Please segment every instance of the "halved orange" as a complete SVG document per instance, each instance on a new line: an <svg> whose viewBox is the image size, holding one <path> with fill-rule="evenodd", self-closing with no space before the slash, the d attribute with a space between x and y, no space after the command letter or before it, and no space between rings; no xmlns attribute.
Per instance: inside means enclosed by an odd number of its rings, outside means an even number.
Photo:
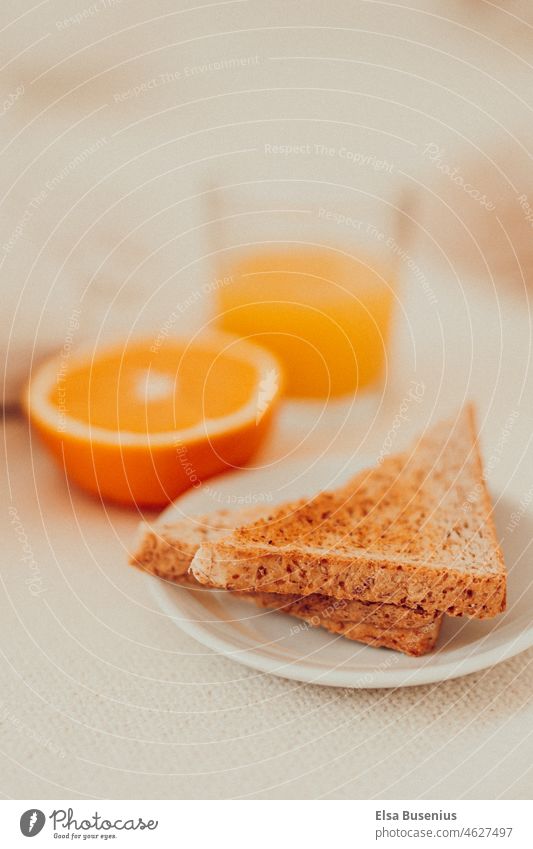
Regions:
<svg viewBox="0 0 533 849"><path fill-rule="evenodd" d="M260 347L228 334L210 333L190 341L175 339L130 341L101 350L85 351L59 356L41 365L31 378L23 401L33 425L72 481L103 498L122 503L159 507L190 487L228 467L242 466L252 455L266 436L280 392L281 374L276 358Z"/></svg>

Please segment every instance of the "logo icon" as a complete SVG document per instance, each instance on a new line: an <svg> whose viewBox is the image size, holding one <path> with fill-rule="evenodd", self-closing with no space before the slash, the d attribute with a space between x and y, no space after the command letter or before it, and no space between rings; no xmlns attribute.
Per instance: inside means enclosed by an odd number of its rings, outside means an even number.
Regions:
<svg viewBox="0 0 533 849"><path fill-rule="evenodd" d="M44 813L38 809L29 809L23 813L20 819L20 829L23 835L27 837L32 837L40 833L45 824L46 818Z"/></svg>

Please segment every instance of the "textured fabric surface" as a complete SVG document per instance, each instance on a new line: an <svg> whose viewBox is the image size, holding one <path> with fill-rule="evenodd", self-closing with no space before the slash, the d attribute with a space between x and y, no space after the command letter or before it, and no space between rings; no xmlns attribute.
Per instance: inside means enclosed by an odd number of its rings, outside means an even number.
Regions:
<svg viewBox="0 0 533 849"><path fill-rule="evenodd" d="M531 794L533 650L486 671L445 683L397 690L349 691L295 683L251 671L204 648L182 633L155 608L141 573L124 565L137 517L125 511L107 509L68 486L40 449L31 444L26 424L16 419L7 426L8 474L3 480L1 649L2 687L0 706L1 749L0 790L5 797L255 798L376 797L392 798L527 797Z"/></svg>

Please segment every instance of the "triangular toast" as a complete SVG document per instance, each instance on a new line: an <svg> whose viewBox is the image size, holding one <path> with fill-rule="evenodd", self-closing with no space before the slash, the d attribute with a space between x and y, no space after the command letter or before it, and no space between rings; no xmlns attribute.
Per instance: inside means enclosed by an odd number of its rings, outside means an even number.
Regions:
<svg viewBox="0 0 533 849"><path fill-rule="evenodd" d="M237 509L220 509L208 514L185 516L170 522L142 523L139 530L136 548L130 559L130 563L146 572L172 582L183 583L192 588L200 586L188 570L195 554L203 543L216 541L237 527L266 515L267 508L263 506ZM392 604L367 602L356 599L335 599L319 594L301 596L297 594L250 593L242 592L240 596L264 606L270 606L295 615L306 613L310 616L318 615L323 619L341 622L359 622L379 628L396 628L417 630L435 621L436 613Z"/></svg>
<svg viewBox="0 0 533 849"><path fill-rule="evenodd" d="M443 617L435 613L384 603L374 603L351 599L334 599L318 594L306 595L238 592L232 594L261 608L270 609L304 620L308 625L324 628L337 635L374 646L382 646L418 656L433 650L438 637ZM191 560L201 544L218 539L238 525L255 520L266 512L266 506L234 509L221 509L208 514L185 516L170 522L142 523L139 529L137 546L129 562L146 572L193 589L200 586L188 570Z"/></svg>
<svg viewBox="0 0 533 849"><path fill-rule="evenodd" d="M492 506L483 476L472 405L467 405L455 418L436 425L419 438L409 451L387 457L380 465L360 473L337 491L322 493L310 500L301 499L275 508L266 518L236 529L218 541L201 546L190 568L198 581L233 590L307 594L320 593L331 597L390 603L480 618L495 616L505 608L506 573L492 518Z"/></svg>

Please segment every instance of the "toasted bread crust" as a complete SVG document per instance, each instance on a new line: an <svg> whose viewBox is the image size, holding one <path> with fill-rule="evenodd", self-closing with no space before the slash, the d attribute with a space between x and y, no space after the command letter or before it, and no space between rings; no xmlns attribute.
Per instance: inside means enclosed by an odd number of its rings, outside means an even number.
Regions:
<svg viewBox="0 0 533 849"><path fill-rule="evenodd" d="M376 603L385 598L388 603L458 616L490 618L505 610L506 594L505 575L469 575L446 568L430 567L366 558L358 561L337 555L302 551L301 549L257 549L251 554L249 547L240 549L224 541L213 547L201 546L191 563L191 571L198 582L237 591L249 591L253 589L263 592L309 594L318 592L337 599L354 599Z"/></svg>
<svg viewBox="0 0 533 849"><path fill-rule="evenodd" d="M396 608L392 605L361 604L360 609L350 608L353 619L343 618L347 611L335 608L334 600L319 596L298 597L259 592L247 593L236 592L232 594L259 607L286 614L302 620L312 627L321 627L337 635L372 646L389 648L413 656L421 656L434 650L440 631L443 619L442 615L438 616L418 627L408 627L413 620L409 615L415 612L402 608ZM193 588L199 585L189 572L178 577L177 582ZM388 608L391 616L380 619L384 607Z"/></svg>
<svg viewBox="0 0 533 849"><path fill-rule="evenodd" d="M146 525L141 529L142 535L135 552L131 556L129 561L130 565L135 566L144 571L169 580L179 580L188 570L192 559L198 548L182 540L176 540L171 529L167 531L164 525L154 529Z"/></svg>
<svg viewBox="0 0 533 849"><path fill-rule="evenodd" d="M237 524L253 521L265 512L265 507L255 505L237 509L221 508L209 514L202 514L183 518L171 523L165 522L157 522L153 525L143 522L139 528L136 549L128 561L132 565L168 580L176 580L188 570L193 557L201 544L217 539L226 532L235 528Z"/></svg>
<svg viewBox="0 0 533 849"><path fill-rule="evenodd" d="M372 646L388 648L412 656L420 656L433 652L439 635L442 617L435 620L434 624L426 626L422 629L409 631L400 629L392 629L383 631L364 625L330 622L322 619L320 626L332 632L352 640Z"/></svg>
<svg viewBox="0 0 533 849"><path fill-rule="evenodd" d="M366 605L366 610L352 611L352 618L340 616L331 598L327 606L320 596L309 596L302 598L295 596L281 596L274 593L236 593L238 597L251 601L258 606L296 617L317 628L323 628L359 642L395 648L408 654L423 654L434 649L444 617L438 616L424 625L412 626L407 608L396 608L397 614L388 621L382 616L382 607L394 608L394 605ZM403 612L406 618L401 619Z"/></svg>
<svg viewBox="0 0 533 849"><path fill-rule="evenodd" d="M219 511L209 516L198 516L171 524L160 524L155 526L143 525L140 530L140 537L137 548L130 561L135 566L158 577L175 582L197 584L195 576L187 576L187 571L202 539L216 537L235 524L237 517L245 519L251 513L240 511ZM439 612L411 608L383 602L375 603L353 598L334 599L322 593L315 593L302 598L302 594L288 593L282 596L274 595L272 600L277 602L277 606L286 608L291 605L299 605L302 610L313 609L313 615L317 613L336 622L354 621L382 628L419 628L434 621Z"/></svg>

